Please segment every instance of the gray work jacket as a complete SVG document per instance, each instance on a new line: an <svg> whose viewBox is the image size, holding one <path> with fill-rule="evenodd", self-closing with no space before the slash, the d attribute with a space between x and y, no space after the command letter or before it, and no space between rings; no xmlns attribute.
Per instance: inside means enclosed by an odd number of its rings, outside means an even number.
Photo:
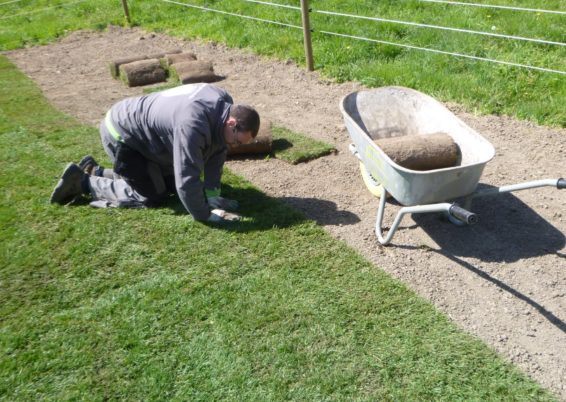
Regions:
<svg viewBox="0 0 566 402"><path fill-rule="evenodd" d="M223 165L225 161L227 149L223 133L224 124L228 119L233 100L225 90L210 84L185 85L139 97L128 98L114 105L110 112L111 122L121 136L124 143L140 152L146 158L159 164L164 172L173 172L178 196L189 213L197 220L206 220L211 212L205 198L204 189L219 189ZM200 178L204 172L204 186Z"/></svg>

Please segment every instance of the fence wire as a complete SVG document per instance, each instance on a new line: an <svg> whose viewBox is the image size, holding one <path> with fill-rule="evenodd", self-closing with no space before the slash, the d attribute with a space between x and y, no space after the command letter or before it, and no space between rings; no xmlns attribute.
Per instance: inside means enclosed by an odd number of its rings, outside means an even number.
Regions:
<svg viewBox="0 0 566 402"><path fill-rule="evenodd" d="M516 11L521 11L541 13L548 13L553 14L566 15L566 11L555 10L539 9L518 7L497 5L487 4L483 4L463 2L452 1L446 0L417 0L423 2L438 3L452 5L458 5L479 7L501 9ZM292 9L300 10L300 7L281 4L262 1L254 0L241 0L247 2L256 3Z"/></svg>
<svg viewBox="0 0 566 402"><path fill-rule="evenodd" d="M493 33L493 32L476 31L472 30L448 27L425 24L396 20L387 19L375 17L362 16L351 14L320 10L313 10L314 13L318 13L328 15L346 17L357 19L371 20L371 21L391 23L412 26L423 28L428 28L442 30L472 34L494 37L509 39L532 42L536 43L562 46L566 46L566 43L550 41L541 39L531 38L509 35Z"/></svg>
<svg viewBox="0 0 566 402"><path fill-rule="evenodd" d="M523 11L541 13L546 13L555 14L566 15L566 11L552 10L541 9L527 8L507 6L486 4L471 3L465 2L461 2L442 0L417 0L422 2L439 3L451 5L457 5L478 7L489 8L502 9L516 11Z"/></svg>
<svg viewBox="0 0 566 402"><path fill-rule="evenodd" d="M171 0L160 0L164 2L175 4L191 8L200 9L200 10L214 12L226 15L235 16L247 19L274 24L287 27L301 29L302 31L302 26L295 25L264 19L259 18L240 14L236 13L233 13L221 10L213 9L201 6L192 5Z"/></svg>
<svg viewBox="0 0 566 402"><path fill-rule="evenodd" d="M293 6L275 3L268 2L264 1L252 0L241 0L247 2L260 4L267 5L271 6L284 8L298 10L299 10L300 12L301 8L297 6Z"/></svg>
<svg viewBox="0 0 566 402"><path fill-rule="evenodd" d="M13 0L9 1L0 3L0 7L1 6L9 4L14 3L21 1L22 0Z"/></svg>
<svg viewBox="0 0 566 402"><path fill-rule="evenodd" d="M322 34L370 42L416 50L493 63L539 71L566 75L565 71L505 61L459 53L381 40L323 30L310 30L314 32L318 32ZM543 39L531 38L487 32L440 26L404 21L364 16L316 9L308 11L320 14L389 23L401 24L423 28L444 30L448 31L479 35L558 46L566 46L566 43L545 40ZM302 30L302 26L235 13L181 2L173 0L159 0L166 3L174 4L203 11L226 15ZM560 11L524 8L484 4L469 3L445 0L417 0L423 2L440 3L456 5L498 8L520 11L526 11L542 13L566 14L566 12ZM57 8L65 7L84 2L89 0L78 0L27 12L0 17L0 20L33 14ZM301 11L300 7L258 0L241 0L246 2ZM21 1L22 0L11 0L0 4L0 6Z"/></svg>
<svg viewBox="0 0 566 402"><path fill-rule="evenodd" d="M374 39L352 35L343 34L326 31L317 31L324 34L366 41L388 45L402 47L412 49L447 55L475 60L484 61L516 67L525 68L532 70L555 73L566 75L565 71L556 70L552 69L534 66L504 61L459 53L445 51L434 49L403 44Z"/></svg>
<svg viewBox="0 0 566 402"><path fill-rule="evenodd" d="M463 58L477 61L481 61L538 71L566 75L566 72L559 70L517 63L453 52L387 41L374 39L360 36L344 34L329 31L312 29L313 32L318 32L323 34L371 42L417 50ZM425 28L430 28L496 37L517 40L560 46L566 46L566 43L550 41L539 39L529 38L478 31L414 23L404 21L381 19L383 18L368 17L342 13L320 10L310 10L314 13L378 21L381 22L396 23L417 26ZM162 1L199 9L209 11L251 19L301 29L303 27L238 14L209 8L181 3L171 0L160 0ZM282 7L300 11L299 7L291 6L259 0L242 0L247 2L278 7Z"/></svg>
<svg viewBox="0 0 566 402"><path fill-rule="evenodd" d="M65 7L76 4L84 2L89 0L76 0L78 1L74 1L43 8L41 9L34 10L27 12L9 15L0 17L0 20L17 17L29 15L38 13L53 9Z"/></svg>

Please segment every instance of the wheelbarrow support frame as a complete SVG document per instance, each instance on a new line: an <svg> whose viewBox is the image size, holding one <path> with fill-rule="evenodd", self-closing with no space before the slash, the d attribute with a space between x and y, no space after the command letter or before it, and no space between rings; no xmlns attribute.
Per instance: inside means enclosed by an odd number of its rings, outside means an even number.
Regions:
<svg viewBox="0 0 566 402"><path fill-rule="evenodd" d="M375 232L379 242L383 245L389 245L403 218L407 214L416 214L442 212L446 214L452 223L459 225L471 225L477 223L478 219L477 215L469 210L471 206L473 199L485 196L491 196L518 191L542 187L554 187L558 189L566 189L566 180L562 178L558 179L545 179L498 187L483 190L479 190L463 198L463 208L459 204L446 202L433 204L401 207L398 212L390 228L385 237L382 230L384 213L388 194L386 189L383 190L383 194L380 198L375 227Z"/></svg>

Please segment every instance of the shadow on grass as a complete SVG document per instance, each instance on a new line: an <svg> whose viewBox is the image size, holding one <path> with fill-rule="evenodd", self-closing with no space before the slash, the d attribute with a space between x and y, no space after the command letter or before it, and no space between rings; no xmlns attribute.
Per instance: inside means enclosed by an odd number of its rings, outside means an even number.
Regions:
<svg viewBox="0 0 566 402"><path fill-rule="evenodd" d="M258 190L251 188L241 188L223 184L222 191L224 196L228 198L238 200L240 207L237 213L241 214L244 218L242 222L217 226L213 226L232 231L245 232L267 230L274 228L286 228L313 219L318 225L351 225L360 221L358 216L346 210L338 210L335 203L330 201L312 198L289 197L275 198L270 197ZM171 209L177 214L183 215L188 214L176 196L172 196L163 207ZM310 216L308 220L304 215Z"/></svg>
<svg viewBox="0 0 566 402"><path fill-rule="evenodd" d="M280 139L274 139L272 145L272 152L276 154L277 152L281 152L293 147L293 143L292 143L286 139L282 138L278 138Z"/></svg>
<svg viewBox="0 0 566 402"><path fill-rule="evenodd" d="M268 230L275 228L287 228L308 221L300 212L281 202L268 196L260 191L253 188L247 188L233 187L227 184L223 184L222 189L223 196L227 198L238 200L240 207L236 212L242 216L243 220L239 222L220 225L208 225L212 227L230 231L241 232L246 232ZM172 196L162 208L168 208L173 210L175 214L186 215L187 212L182 204L176 196Z"/></svg>
<svg viewBox="0 0 566 402"><path fill-rule="evenodd" d="M224 197L237 200L241 206L236 212L243 217L242 222L228 223L222 225L214 224L208 226L228 231L245 232L269 230L275 228L288 228L309 221L313 221L320 225L351 225L360 221L358 216L346 210L338 210L335 203L330 201L312 198L289 197L273 198L256 189L248 187L244 188L238 187L233 187L228 184L223 184L222 191ZM175 215L187 215L188 213L176 195L170 195L162 205L153 209L169 210ZM68 205L86 207L92 199L80 197ZM145 208L138 208L140 214L144 212ZM309 220L303 214L308 215Z"/></svg>

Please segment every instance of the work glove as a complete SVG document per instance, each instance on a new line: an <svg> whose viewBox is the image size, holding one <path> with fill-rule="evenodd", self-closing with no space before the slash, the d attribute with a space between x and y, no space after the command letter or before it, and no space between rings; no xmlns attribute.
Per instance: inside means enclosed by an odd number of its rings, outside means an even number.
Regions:
<svg viewBox="0 0 566 402"><path fill-rule="evenodd" d="M208 199L208 203L213 209L232 210L236 210L239 206L239 205L238 201L228 199L218 196L215 197L209 197Z"/></svg>
<svg viewBox="0 0 566 402"><path fill-rule="evenodd" d="M213 209L210 214L209 219L208 217L207 222L214 223L223 223L239 221L241 218L239 215L227 212L225 210L219 209Z"/></svg>

